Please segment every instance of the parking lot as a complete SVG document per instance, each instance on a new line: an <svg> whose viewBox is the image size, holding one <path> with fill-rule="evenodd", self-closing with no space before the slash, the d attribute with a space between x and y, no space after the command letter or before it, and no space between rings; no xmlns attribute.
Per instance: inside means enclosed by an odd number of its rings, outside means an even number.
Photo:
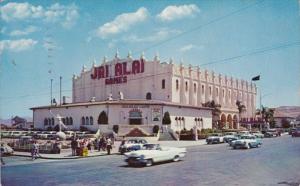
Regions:
<svg viewBox="0 0 300 186"><path fill-rule="evenodd" d="M195 146L187 148L188 152L186 158L182 161L174 163L165 163L143 168L128 167L120 155L115 155L83 159L67 160L41 160L33 161L24 157L5 157L6 166L2 167L1 176L3 185L90 185L299 185L300 181L300 138L292 138L289 134L281 137L264 139L262 147L245 150L233 150L226 144L204 145Z"/></svg>

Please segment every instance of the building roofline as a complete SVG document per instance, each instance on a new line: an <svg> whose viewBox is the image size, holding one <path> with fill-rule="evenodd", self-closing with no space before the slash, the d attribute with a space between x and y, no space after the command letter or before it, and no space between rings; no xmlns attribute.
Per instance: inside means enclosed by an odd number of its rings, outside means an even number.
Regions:
<svg viewBox="0 0 300 186"><path fill-rule="evenodd" d="M172 106L176 106L186 108L202 109L207 110L212 110L212 108L204 107L200 106L195 106L183 104L168 102L157 100L147 100L131 99L127 99L125 100L111 100L103 101L87 102L69 103L60 105L56 105L50 106L51 105L45 106L33 107L29 109L31 110L42 109L61 108L71 107L84 106L104 105L123 105L127 104L142 105L157 105Z"/></svg>

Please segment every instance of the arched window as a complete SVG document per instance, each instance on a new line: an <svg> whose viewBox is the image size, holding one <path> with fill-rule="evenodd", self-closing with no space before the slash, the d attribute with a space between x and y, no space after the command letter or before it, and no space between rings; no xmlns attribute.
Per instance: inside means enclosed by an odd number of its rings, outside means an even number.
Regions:
<svg viewBox="0 0 300 186"><path fill-rule="evenodd" d="M69 119L70 125L73 125L73 120L71 116Z"/></svg>
<svg viewBox="0 0 300 186"><path fill-rule="evenodd" d="M209 94L212 95L212 89L210 85L209 90Z"/></svg>
<svg viewBox="0 0 300 186"><path fill-rule="evenodd" d="M177 78L176 83L176 90L180 89L179 88L179 82Z"/></svg>
<svg viewBox="0 0 300 186"><path fill-rule="evenodd" d="M85 124L88 125L89 125L89 117L86 117L86 119Z"/></svg>
<svg viewBox="0 0 300 186"><path fill-rule="evenodd" d="M149 100L153 99L152 98L152 96L150 92L149 91L146 95L146 99Z"/></svg>
<svg viewBox="0 0 300 186"><path fill-rule="evenodd" d="M54 118L51 119L51 124L54 125Z"/></svg>
<svg viewBox="0 0 300 186"><path fill-rule="evenodd" d="M165 89L165 79L163 79L162 82L162 89Z"/></svg>
<svg viewBox="0 0 300 186"><path fill-rule="evenodd" d="M205 88L204 90L204 85L202 85L202 94L204 94Z"/></svg>
<svg viewBox="0 0 300 186"><path fill-rule="evenodd" d="M216 88L216 96L220 95L219 94L218 88Z"/></svg>
<svg viewBox="0 0 300 186"><path fill-rule="evenodd" d="M188 82L186 80L185 85L186 91L188 91Z"/></svg>
<svg viewBox="0 0 300 186"><path fill-rule="evenodd" d="M196 83L194 83L194 93L196 93L197 89Z"/></svg>
<svg viewBox="0 0 300 186"><path fill-rule="evenodd" d="M70 118L66 117L66 125L69 125L69 119Z"/></svg>
<svg viewBox="0 0 300 186"><path fill-rule="evenodd" d="M48 125L48 119L46 117L44 120L44 124L45 126Z"/></svg>
<svg viewBox="0 0 300 186"><path fill-rule="evenodd" d="M82 125L85 125L85 119L86 118L82 117L81 122Z"/></svg>
<svg viewBox="0 0 300 186"><path fill-rule="evenodd" d="M50 118L46 119L48 120L48 125L52 124L51 123L51 119Z"/></svg>
<svg viewBox="0 0 300 186"><path fill-rule="evenodd" d="M90 125L93 125L93 118L94 117L90 116Z"/></svg>

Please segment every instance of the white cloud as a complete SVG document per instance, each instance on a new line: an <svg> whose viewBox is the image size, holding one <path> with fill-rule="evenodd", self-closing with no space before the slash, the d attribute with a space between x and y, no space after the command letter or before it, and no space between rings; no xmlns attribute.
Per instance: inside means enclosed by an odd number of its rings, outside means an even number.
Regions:
<svg viewBox="0 0 300 186"><path fill-rule="evenodd" d="M0 8L1 16L2 19L7 22L20 20L37 19L41 19L47 22L50 22L55 23L60 22L63 27L68 28L72 27L75 23L78 17L79 17L78 10L77 6L73 4L67 6L61 5L58 3L53 4L49 7L45 8L39 5L40 6L35 6L30 4L26 2L27 3L8 3Z"/></svg>
<svg viewBox="0 0 300 186"><path fill-rule="evenodd" d="M38 43L37 41L30 39L20 39L18 40L4 40L0 41L0 53L1 53L5 50L9 51L16 52L27 50L31 48Z"/></svg>
<svg viewBox="0 0 300 186"><path fill-rule="evenodd" d="M184 52L191 51L189 50L196 49L201 49L205 48L201 45L202 46L198 46L191 44L187 44L189 45L186 45L180 48L179 51Z"/></svg>
<svg viewBox="0 0 300 186"><path fill-rule="evenodd" d="M162 21L171 21L184 18L187 17L192 17L196 14L200 12L200 10L197 5L193 4L189 4L191 5L173 6L169 6L164 9L161 13L157 15L158 19L159 19Z"/></svg>
<svg viewBox="0 0 300 186"><path fill-rule="evenodd" d="M162 28L154 31L153 34L147 36L139 37L141 36L132 35L123 38L123 41L128 42L156 42L164 40L168 38L177 34L181 33L181 31L177 30L173 30L166 28Z"/></svg>
<svg viewBox="0 0 300 186"><path fill-rule="evenodd" d="M146 20L148 16L148 11L146 8L142 7L135 12L131 13L126 13L118 15L113 21L105 23L97 29L96 34L99 37L103 38L107 38L108 36L116 34L129 30L129 28L138 23L142 22Z"/></svg>
<svg viewBox="0 0 300 186"><path fill-rule="evenodd" d="M34 32L38 31L38 28L34 26L29 26L23 30L16 30L12 31L9 35L12 36L22 36L27 35Z"/></svg>

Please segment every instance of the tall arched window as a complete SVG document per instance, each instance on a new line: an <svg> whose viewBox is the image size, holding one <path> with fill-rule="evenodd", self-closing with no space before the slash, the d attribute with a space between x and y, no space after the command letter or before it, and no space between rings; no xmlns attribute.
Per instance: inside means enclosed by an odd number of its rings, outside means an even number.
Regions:
<svg viewBox="0 0 300 186"><path fill-rule="evenodd" d="M93 125L93 118L94 117L90 116L90 125Z"/></svg>
<svg viewBox="0 0 300 186"><path fill-rule="evenodd" d="M165 79L163 79L162 82L162 89L165 89Z"/></svg>
<svg viewBox="0 0 300 186"><path fill-rule="evenodd" d="M51 125L55 126L54 125L54 118L52 118L51 121Z"/></svg>
<svg viewBox="0 0 300 186"><path fill-rule="evenodd" d="M202 93L203 95L205 91L204 86L203 84L202 86Z"/></svg>
<svg viewBox="0 0 300 186"><path fill-rule="evenodd" d="M72 117L69 118L70 120L69 119L70 125L73 125L73 121Z"/></svg>
<svg viewBox="0 0 300 186"><path fill-rule="evenodd" d="M50 118L47 119L48 121L49 126L51 123L51 119Z"/></svg>
<svg viewBox="0 0 300 186"><path fill-rule="evenodd" d="M85 125L85 119L86 118L82 117L81 122L82 125Z"/></svg>
<svg viewBox="0 0 300 186"><path fill-rule="evenodd" d="M188 82L186 80L185 85L186 91L188 91Z"/></svg>
<svg viewBox="0 0 300 186"><path fill-rule="evenodd" d="M70 118L66 117L66 125L69 125L69 119Z"/></svg>
<svg viewBox="0 0 300 186"><path fill-rule="evenodd" d="M180 89L179 88L179 82L177 78L176 83L176 90Z"/></svg>
<svg viewBox="0 0 300 186"><path fill-rule="evenodd" d="M196 93L197 89L196 83L194 83L194 93Z"/></svg>
<svg viewBox="0 0 300 186"><path fill-rule="evenodd" d="M209 90L209 94L212 95L212 89L210 85Z"/></svg>
<svg viewBox="0 0 300 186"><path fill-rule="evenodd" d="M48 119L46 117L44 120L44 124L45 126L48 125Z"/></svg>
<svg viewBox="0 0 300 186"><path fill-rule="evenodd" d="M89 117L86 117L86 119L85 124L88 125L89 125Z"/></svg>
<svg viewBox="0 0 300 186"><path fill-rule="evenodd" d="M66 120L67 119L63 118L62 119L63 124L66 124Z"/></svg>
<svg viewBox="0 0 300 186"><path fill-rule="evenodd" d="M152 96L150 92L149 91L146 95L146 99L149 100L153 99L152 98Z"/></svg>

